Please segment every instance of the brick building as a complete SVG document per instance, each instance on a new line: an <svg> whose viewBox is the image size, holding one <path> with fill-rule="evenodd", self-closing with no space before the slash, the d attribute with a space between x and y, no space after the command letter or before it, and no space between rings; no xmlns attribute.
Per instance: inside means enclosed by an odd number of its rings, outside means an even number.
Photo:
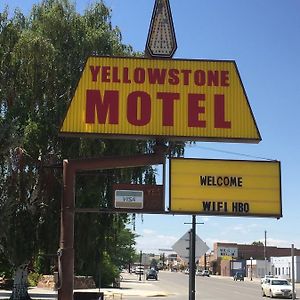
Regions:
<svg viewBox="0 0 300 300"><path fill-rule="evenodd" d="M214 248L212 258L210 262L210 270L215 274L220 274L226 276L230 276L231 272L230 261L248 260L251 258L257 260L264 260L265 258L269 261L271 257L278 257L291 256L291 248L281 248L273 246L269 246L265 247L262 245L252 245L232 243L221 243L217 242L219 243L214 243ZM300 256L300 249L294 248L294 256Z"/></svg>

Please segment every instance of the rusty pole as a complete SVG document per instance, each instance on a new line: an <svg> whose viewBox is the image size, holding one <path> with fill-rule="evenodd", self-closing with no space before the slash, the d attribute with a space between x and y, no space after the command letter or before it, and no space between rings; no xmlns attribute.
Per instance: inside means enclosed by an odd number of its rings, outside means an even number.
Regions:
<svg viewBox="0 0 300 300"><path fill-rule="evenodd" d="M59 257L60 262L59 265L59 280L58 299L63 300L73 300L74 278L74 213L75 203L74 199L75 175L74 169L68 160L63 160L63 194L61 206L61 225Z"/></svg>
<svg viewBox="0 0 300 300"><path fill-rule="evenodd" d="M77 171L94 170L119 168L134 167L159 164L165 164L165 159L166 147L160 144L155 148L155 153L149 154L144 154L133 156L118 156L89 159L65 160L63 162L63 192L61 208L61 225L59 257L59 273L58 296L58 300L73 300L74 280L74 227L75 205L75 180Z"/></svg>

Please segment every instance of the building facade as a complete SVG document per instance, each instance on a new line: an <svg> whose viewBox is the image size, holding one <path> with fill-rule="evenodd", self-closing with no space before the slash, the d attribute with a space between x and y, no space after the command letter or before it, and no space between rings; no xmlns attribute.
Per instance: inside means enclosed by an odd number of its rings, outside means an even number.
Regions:
<svg viewBox="0 0 300 300"><path fill-rule="evenodd" d="M276 276L288 279L292 279L292 257L290 256L288 257L271 257L270 261L271 265L272 274ZM295 282L300 282L300 256L294 256L294 276Z"/></svg>
<svg viewBox="0 0 300 300"><path fill-rule="evenodd" d="M234 261L240 262L241 261L245 261L242 267L244 269L242 271L247 277L249 273L251 263L252 260L252 275L256 277L262 277L266 274L273 273L272 267L270 261L271 257L286 257L291 256L291 248L281 248L270 246L265 247L262 245L252 245L232 243L215 243L213 252L212 256L212 260L210 263L210 269L213 274L217 274L225 276L232 276L233 264L235 267ZM294 249L294 256L300 256L300 249Z"/></svg>

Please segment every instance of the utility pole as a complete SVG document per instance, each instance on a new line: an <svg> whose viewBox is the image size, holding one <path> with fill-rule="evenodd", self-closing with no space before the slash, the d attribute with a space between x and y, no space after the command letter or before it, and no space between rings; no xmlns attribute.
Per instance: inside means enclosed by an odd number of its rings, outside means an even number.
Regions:
<svg viewBox="0 0 300 300"><path fill-rule="evenodd" d="M269 274L268 273L267 268L267 253L266 249L267 245L267 232L266 229L264 233L265 233L264 251L264 255L265 265L265 275Z"/></svg>
<svg viewBox="0 0 300 300"><path fill-rule="evenodd" d="M192 224L192 227L188 233L189 233L189 247L186 249L189 249L189 300L195 300L196 289L195 286L195 274L196 248L196 224L205 224L203 223L196 223L196 215L192 215L192 223L183 223L186 224Z"/></svg>
<svg viewBox="0 0 300 300"><path fill-rule="evenodd" d="M139 267L139 281L141 281L142 269L141 264L142 266L142 251L140 251Z"/></svg>
<svg viewBox="0 0 300 300"><path fill-rule="evenodd" d="M292 274L291 278L292 280L292 298L293 300L296 299L295 294L295 283L294 264L295 263L294 260L294 244L291 245L291 250L292 266L291 270Z"/></svg>
<svg viewBox="0 0 300 300"><path fill-rule="evenodd" d="M195 292L196 294L195 287L195 246L196 226L196 215L192 215L192 227L190 231L189 246L189 254L190 252L189 259L189 300L195 300Z"/></svg>

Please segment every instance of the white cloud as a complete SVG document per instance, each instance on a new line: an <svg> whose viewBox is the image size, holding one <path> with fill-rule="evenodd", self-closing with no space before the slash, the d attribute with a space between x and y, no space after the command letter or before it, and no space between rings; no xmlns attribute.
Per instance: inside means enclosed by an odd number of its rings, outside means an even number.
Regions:
<svg viewBox="0 0 300 300"><path fill-rule="evenodd" d="M267 246L276 246L282 248L291 248L291 244L293 244L289 241L281 239L267 238ZM299 240L298 242L294 244L294 247L299 247L300 245ZM262 240L260 241L264 243L264 239L260 239Z"/></svg>
<svg viewBox="0 0 300 300"><path fill-rule="evenodd" d="M143 229L143 235L147 236L145 235L151 235L149 236L155 235L155 231L150 229Z"/></svg>
<svg viewBox="0 0 300 300"><path fill-rule="evenodd" d="M161 234L149 229L143 229L143 234L139 236L136 240L136 248L138 251L142 251L148 253L158 253L163 252L158 249L170 249L170 251L172 246L178 239L178 237L177 237L166 235Z"/></svg>

